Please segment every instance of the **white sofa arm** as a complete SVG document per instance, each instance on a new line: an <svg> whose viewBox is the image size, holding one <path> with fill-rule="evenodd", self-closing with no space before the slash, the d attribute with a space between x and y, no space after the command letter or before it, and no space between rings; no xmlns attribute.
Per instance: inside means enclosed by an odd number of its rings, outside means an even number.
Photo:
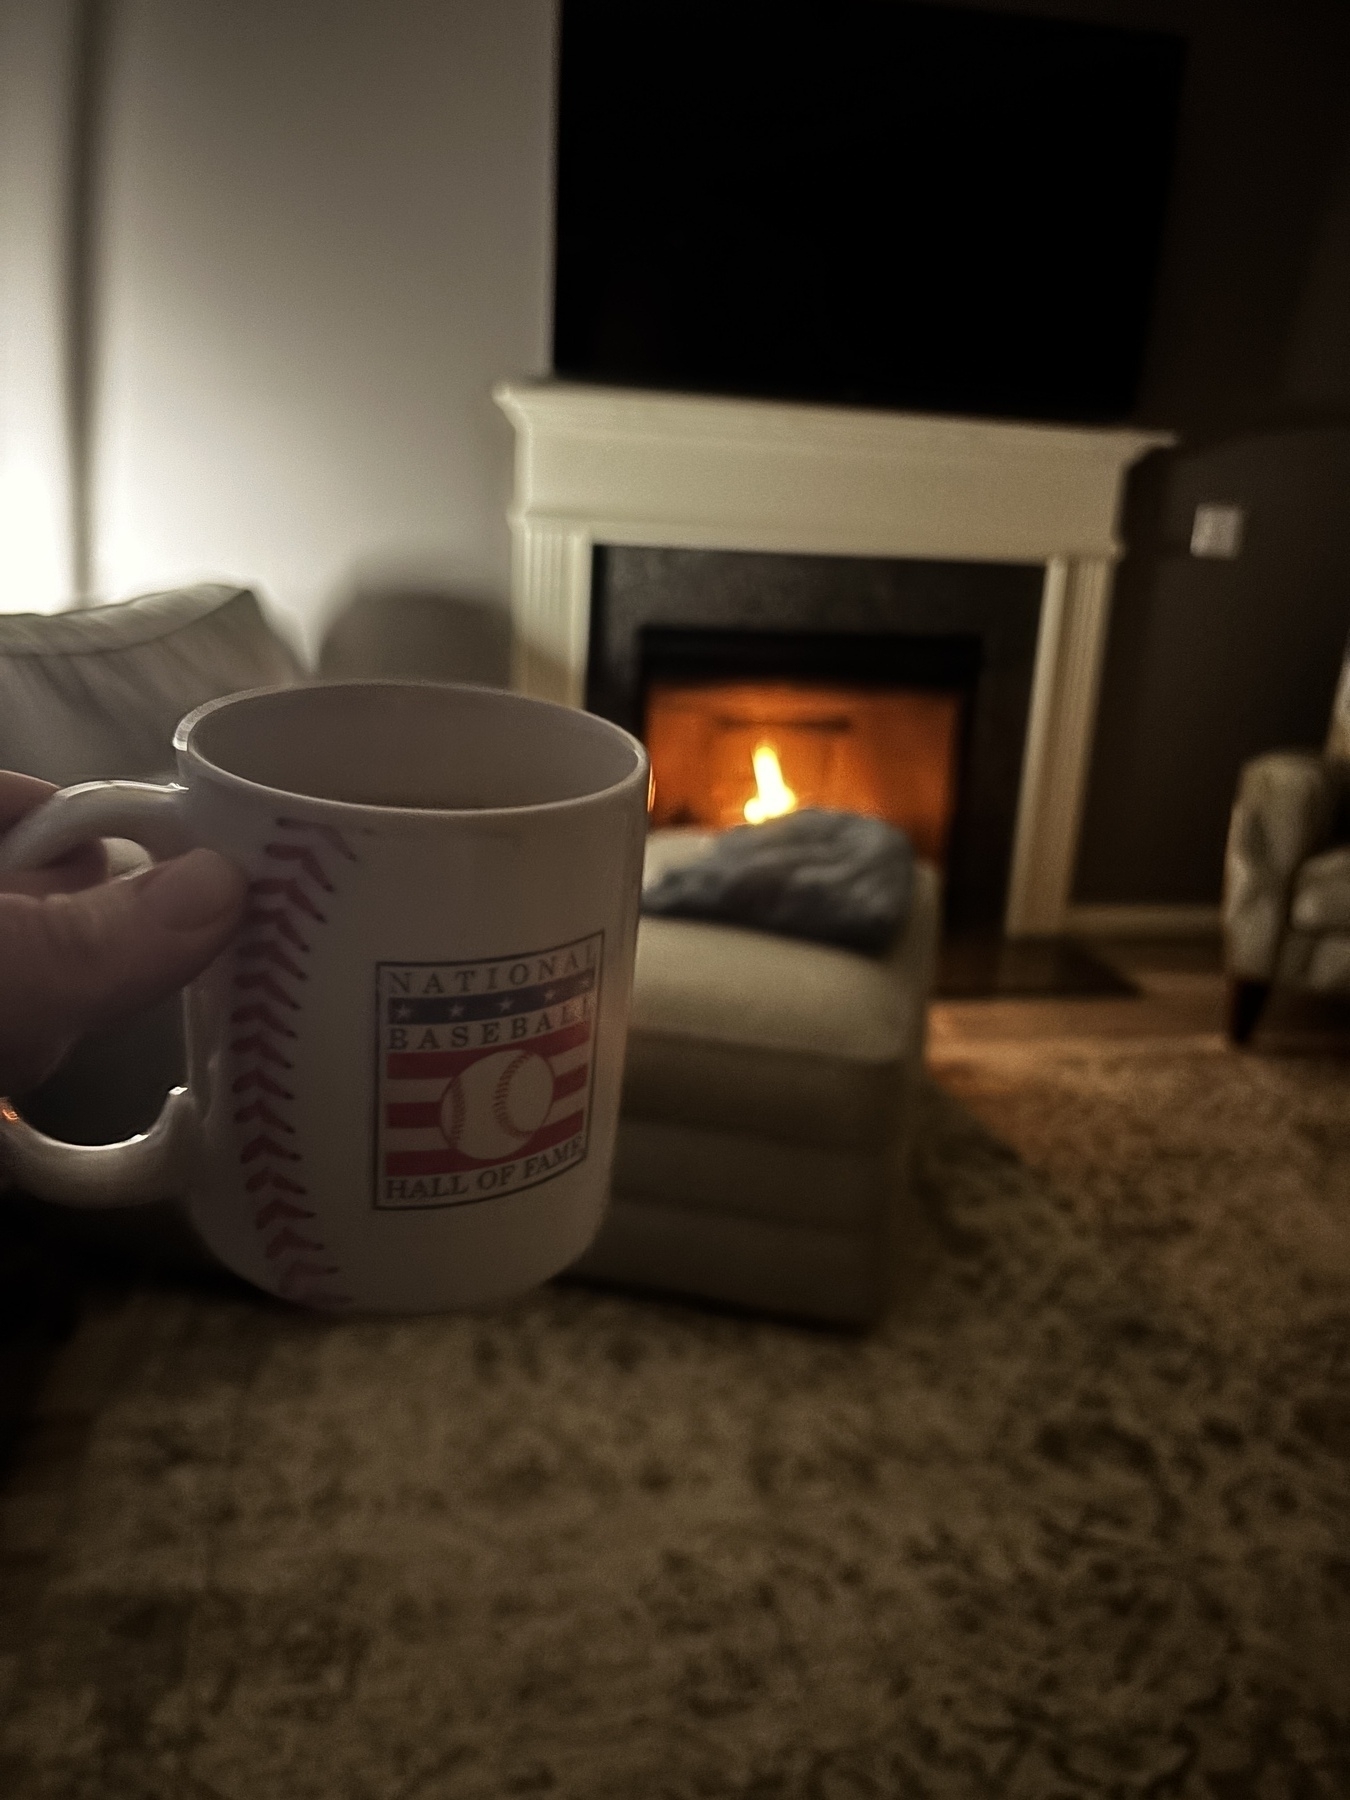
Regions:
<svg viewBox="0 0 1350 1800"><path fill-rule="evenodd" d="M1225 859L1223 926L1229 972L1240 981L1269 981L1274 975L1279 948L1287 923L1292 886L1300 865L1327 844L1336 808L1337 788L1334 767L1312 752L1273 752L1252 760L1242 769L1230 823Z"/></svg>

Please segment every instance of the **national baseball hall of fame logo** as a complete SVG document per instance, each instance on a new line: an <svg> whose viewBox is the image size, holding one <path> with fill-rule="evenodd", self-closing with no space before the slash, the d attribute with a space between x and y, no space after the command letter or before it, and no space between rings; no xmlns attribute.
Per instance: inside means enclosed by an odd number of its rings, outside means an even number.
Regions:
<svg viewBox="0 0 1350 1800"><path fill-rule="evenodd" d="M587 1151L593 1040L602 961L603 933L560 946L483 961L442 963L384 963L378 964L379 1056L376 1206L383 1208L416 1208L470 1203L538 1185L583 1160Z"/></svg>

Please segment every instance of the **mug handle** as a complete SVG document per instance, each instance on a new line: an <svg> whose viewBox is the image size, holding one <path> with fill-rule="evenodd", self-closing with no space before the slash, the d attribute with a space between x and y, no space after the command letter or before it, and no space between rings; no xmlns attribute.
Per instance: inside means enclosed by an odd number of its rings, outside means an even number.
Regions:
<svg viewBox="0 0 1350 1800"><path fill-rule="evenodd" d="M186 1178L193 1116L186 1088L176 1086L169 1094L151 1130L111 1145L75 1145L52 1139L26 1124L8 1099L0 1099L0 1177L44 1199L84 1209L148 1203L180 1195ZM0 838L0 873L39 868L95 837L121 837L139 843L157 860L185 852L196 845L183 816L184 787L127 781L97 781L61 789Z"/></svg>

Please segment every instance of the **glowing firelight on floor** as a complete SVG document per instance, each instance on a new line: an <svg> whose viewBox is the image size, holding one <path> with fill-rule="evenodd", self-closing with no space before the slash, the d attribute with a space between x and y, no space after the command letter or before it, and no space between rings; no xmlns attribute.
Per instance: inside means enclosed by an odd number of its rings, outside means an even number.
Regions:
<svg viewBox="0 0 1350 1800"><path fill-rule="evenodd" d="M797 795L784 782L778 757L772 746L762 742L753 750L752 761L758 793L746 802L743 810L746 821L755 824L789 813L797 807Z"/></svg>

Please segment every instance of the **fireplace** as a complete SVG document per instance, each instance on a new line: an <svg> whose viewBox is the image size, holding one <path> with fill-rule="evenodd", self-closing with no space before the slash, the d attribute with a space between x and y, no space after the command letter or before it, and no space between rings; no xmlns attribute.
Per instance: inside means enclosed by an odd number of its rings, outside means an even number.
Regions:
<svg viewBox="0 0 1350 1800"><path fill-rule="evenodd" d="M592 574L586 705L641 735L652 754L656 789L653 822L718 829L746 820L745 806L826 804L874 814L905 828L921 854L944 871L945 917L951 926L997 931L1005 918L1041 604L1041 571L1018 565L661 549L597 545Z"/></svg>
<svg viewBox="0 0 1350 1800"><path fill-rule="evenodd" d="M524 691L592 707L642 732L649 698L672 676L643 670L658 630L759 634L766 655L774 634L836 635L978 638L980 670L969 693L954 687L961 724L946 849L947 878L966 922L995 921L1012 936L1056 934L1066 926L1106 628L1124 471L1148 449L1173 441L1166 433L1019 424L617 390L546 381L499 385L495 397L516 428L512 595L516 683ZM685 596L670 610L681 559L699 553L701 601ZM759 559L777 564L771 582L734 577ZM743 668L683 681L686 687L741 680ZM791 681L851 688L818 669ZM804 613L793 608L825 570ZM761 667L754 682L782 677ZM653 583L668 591L653 608ZM726 579L709 580L719 559Z"/></svg>

